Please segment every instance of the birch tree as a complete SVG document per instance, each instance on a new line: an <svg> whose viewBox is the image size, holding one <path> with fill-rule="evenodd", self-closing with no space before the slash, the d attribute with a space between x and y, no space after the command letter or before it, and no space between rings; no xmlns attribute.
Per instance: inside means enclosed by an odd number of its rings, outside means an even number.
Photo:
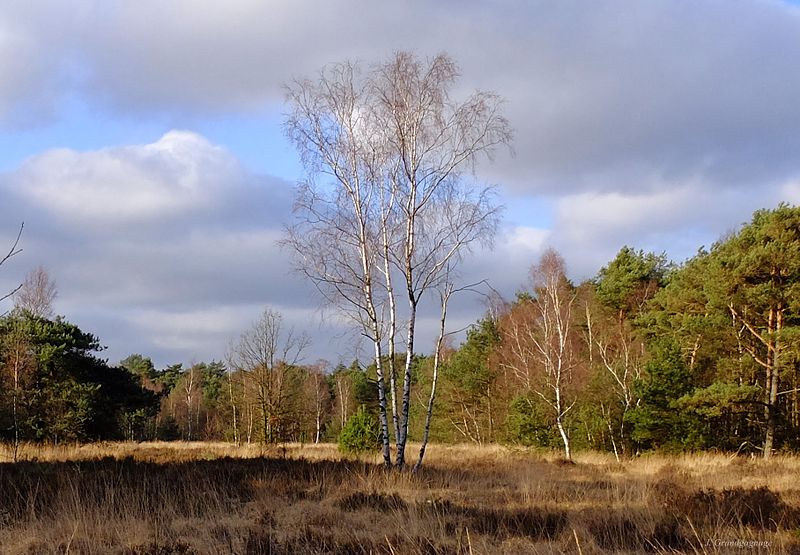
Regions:
<svg viewBox="0 0 800 555"><path fill-rule="evenodd" d="M565 423L565 418L577 401L575 393L576 377L579 361L573 323L573 308L577 295L566 278L564 261L556 251L549 249L542 256L537 264L531 269L532 289L530 295L522 297L508 312L501 321L501 336L503 344L502 365L511 372L521 386L541 399L550 410L561 438L566 459L571 460L570 438Z"/></svg>
<svg viewBox="0 0 800 555"><path fill-rule="evenodd" d="M620 451L624 454L630 441L626 416L636 405L638 400L633 386L642 376L645 358L645 344L635 332L632 323L644 310L648 302L663 285L664 277L668 267L665 256L634 250L626 246L622 248L614 259L599 271L597 277L584 296L584 339L586 343L589 367L598 369L607 379L607 388L612 395L608 403L600 402L601 416L607 427L615 456L619 461Z"/></svg>
<svg viewBox="0 0 800 555"><path fill-rule="evenodd" d="M38 266L27 273L20 288L14 293L13 298L16 310L25 310L29 312L34 316L46 319L50 319L54 316L53 303L57 296L57 292L56 285L45 268L42 266Z"/></svg>
<svg viewBox="0 0 800 555"><path fill-rule="evenodd" d="M231 350L228 358L233 370L240 373L247 384L246 388L253 393L262 430L262 439L264 443L273 442L279 439L281 428L284 423L284 413L293 402L292 395L298 392L298 375L296 366L309 344L308 336L284 325L282 315L274 310L267 308L250 329L243 333Z"/></svg>
<svg viewBox="0 0 800 555"><path fill-rule="evenodd" d="M325 300L349 317L372 344L378 380L378 403L384 463L391 467L388 396L396 445L396 466L405 466L413 356L415 351L417 310L424 295L442 285L445 274L456 276L457 263L475 241L490 240L498 222L491 188L476 186L470 175L478 158L511 141L510 127L501 113L501 99L493 93L477 92L460 103L449 96L459 72L455 63L444 54L424 62L402 51L363 74L357 64L345 63L327 67L316 80L298 80L287 88L291 111L286 121L287 133L300 152L310 178L298 188L295 223L289 228L285 242L297 255L297 268L315 284ZM406 353L401 385L393 357L402 342ZM384 368L385 353L390 363Z"/></svg>

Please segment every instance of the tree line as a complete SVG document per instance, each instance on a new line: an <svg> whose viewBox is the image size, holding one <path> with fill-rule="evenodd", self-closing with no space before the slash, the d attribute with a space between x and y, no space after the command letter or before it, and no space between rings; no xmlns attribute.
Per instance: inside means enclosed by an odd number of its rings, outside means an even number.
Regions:
<svg viewBox="0 0 800 555"><path fill-rule="evenodd" d="M553 250L546 251L532 268L529 283L511 301L495 300L487 314L472 326L459 347L441 345L440 354L410 356L409 437L444 442L507 443L559 448L568 459L575 449L607 450L621 457L652 449L758 451L766 457L778 449L798 449L800 432L800 208L782 204L774 210L758 210L749 223L678 266L662 256L625 247L594 277L576 285L569 281L563 258ZM368 416L375 445L380 442L380 374L374 361L334 366L301 362L309 338L286 325L279 313L269 309L231 346L224 360L156 368L148 357L135 353L115 366L100 358L100 340L51 312L55 289L42 269L36 269L15 294L16 308L0 319L0 435L7 442L178 439L259 443L335 441L359 411ZM435 370L440 372L438 402L429 418L429 393ZM381 361L385 367L402 366L408 356L402 352Z"/></svg>
<svg viewBox="0 0 800 555"><path fill-rule="evenodd" d="M800 432L800 208L783 204L773 210L757 210L751 222L680 265L669 264L664 256L625 248L592 279L574 286L567 278L563 260L555 251L547 251L532 269L530 285L511 302L501 304L470 330L464 345L450 353L444 367L444 389L437 437L450 439L454 434L472 442L505 441L560 447L568 459L574 447L607 450L621 456L651 449L757 451L767 457L777 449L798 449Z"/></svg>
<svg viewBox="0 0 800 555"><path fill-rule="evenodd" d="M531 269L530 284L509 301L496 300L457 348L442 345L438 364L435 355L412 356L409 421L409 437L419 441L428 430L432 440L443 442L508 443L559 448L568 459L575 449L607 450L621 457L652 449L758 451L766 457L778 449L798 449L800 435L800 208L784 205L755 213L751 222L678 266L657 255L624 247L592 280L571 284L562 257L548 249ZM301 363L308 338L285 325L280 314L269 309L231 347L224 360L156 369L146 356L133 354L114 366L99 358L100 340L60 317L52 317L41 297L53 288L41 275L27 281L17 298L23 303L0 320L2 375L0 394L0 432L5 441L86 441L104 439L226 440L238 443L262 443L335 441L360 408L372 417L374 438L379 439L379 374L375 362L335 366ZM428 422L428 395L437 363L440 371L439 399ZM395 364L403 364L407 354L394 352Z"/></svg>

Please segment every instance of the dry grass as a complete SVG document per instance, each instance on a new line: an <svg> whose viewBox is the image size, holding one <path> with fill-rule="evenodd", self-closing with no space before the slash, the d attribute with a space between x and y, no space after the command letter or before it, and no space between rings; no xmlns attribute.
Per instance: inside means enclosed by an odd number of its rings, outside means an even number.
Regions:
<svg viewBox="0 0 800 555"><path fill-rule="evenodd" d="M425 469L418 474L383 471L377 456L361 460L343 459L332 445L288 445L273 449L205 443L147 443L46 447L24 446L19 463L0 463L0 554L68 553L146 555L188 554L381 553L389 554L532 553L754 553L800 553L800 457L778 457L770 462L712 454L642 457L621 464L601 453L578 454L574 465L562 462L557 455L492 446L431 446ZM0 462L10 453L0 451Z"/></svg>

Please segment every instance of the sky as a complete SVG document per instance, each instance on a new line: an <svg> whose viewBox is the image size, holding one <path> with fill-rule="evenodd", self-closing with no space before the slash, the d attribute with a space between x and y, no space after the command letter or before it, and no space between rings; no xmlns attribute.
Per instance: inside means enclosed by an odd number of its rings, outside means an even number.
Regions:
<svg viewBox="0 0 800 555"><path fill-rule="evenodd" d="M8 248L24 220L23 251L0 267L0 292L14 288L34 266L45 266L58 287L54 311L99 337L111 364L134 352L151 357L157 366L223 359L227 348L267 307L282 312L285 323L313 338L305 360L348 361L365 352L354 334L331 312L323 309L312 287L291 270L290 255L276 244L290 219L294 185L306 176L298 156L283 134L283 83L315 74L325 65L346 60L376 63L403 49L427 58L446 51L462 68L454 95L463 97L476 89L495 91L505 99L504 111L515 131L514 150L478 167L477 179L497 187L505 218L492 248L476 252L463 263L464 280L486 279L507 298L526 284L528 270L545 248L554 247L565 257L572 280L589 279L625 245L666 254L678 263L747 220L754 210L800 200L800 6L780 0L598 0L594 1L464 0L378 2L289 0L137 0L5 1L0 9L0 248ZM454 330L480 319L486 308L480 296L463 296L450 312ZM436 316L432 310L422 312L420 351L430 351Z"/></svg>

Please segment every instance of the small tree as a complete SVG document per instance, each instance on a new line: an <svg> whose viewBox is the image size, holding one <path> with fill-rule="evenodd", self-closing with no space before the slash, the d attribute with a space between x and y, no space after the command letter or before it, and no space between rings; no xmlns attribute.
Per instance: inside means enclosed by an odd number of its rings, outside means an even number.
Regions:
<svg viewBox="0 0 800 555"><path fill-rule="evenodd" d="M281 437L282 430L288 423L292 407L302 387L302 376L297 365L310 340L307 335L296 333L294 329L285 327L282 315L275 310L266 309L259 320L239 338L238 342L234 344L228 357L232 371L239 371L244 381L244 388L252 398L262 426L262 440L266 443L278 441Z"/></svg>
<svg viewBox="0 0 800 555"><path fill-rule="evenodd" d="M378 451L382 443L380 436L380 425L373 415L370 414L362 404L356 413L350 418L340 434L338 443L340 451L355 454Z"/></svg>
<svg viewBox="0 0 800 555"><path fill-rule="evenodd" d="M537 396L549 407L563 444L565 459L571 459L570 439L564 419L575 405L577 399L575 394L576 374L579 364L573 322L573 308L577 293L566 278L564 261L556 251L549 248L531 270L532 288L531 294L523 294L502 319L500 328L503 345L502 364L513 375L524 390Z"/></svg>
<svg viewBox="0 0 800 555"><path fill-rule="evenodd" d="M15 305L15 309L29 312L34 316L47 319L51 319L54 315L53 302L57 296L57 291L55 282L50 278L49 274L44 267L38 266L27 274L20 288L14 293L13 297Z"/></svg>

